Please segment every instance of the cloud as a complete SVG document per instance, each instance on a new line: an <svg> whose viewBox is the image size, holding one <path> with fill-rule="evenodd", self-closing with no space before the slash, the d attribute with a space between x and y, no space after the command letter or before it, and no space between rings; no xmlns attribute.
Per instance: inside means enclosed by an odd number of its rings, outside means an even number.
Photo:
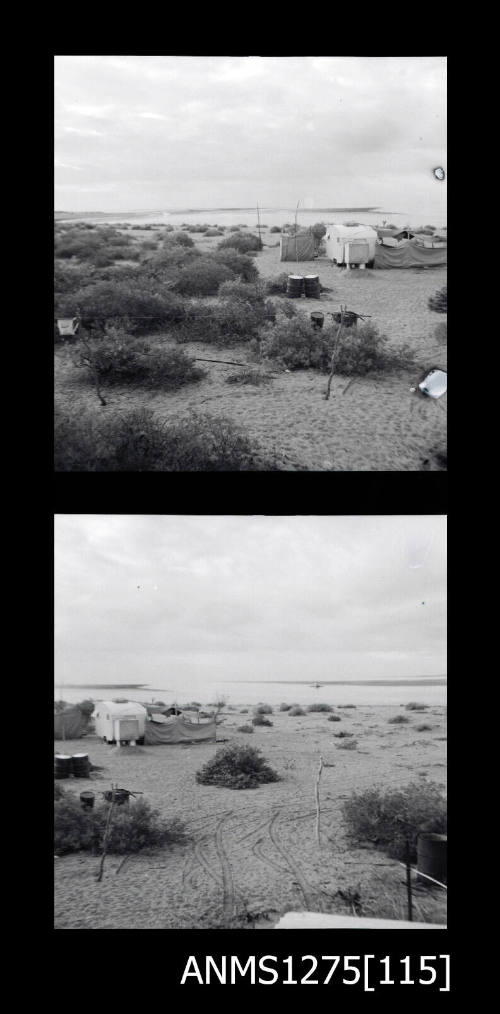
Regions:
<svg viewBox="0 0 500 1014"><path fill-rule="evenodd" d="M242 517L63 515L56 518L56 653L58 672L86 673L93 659L95 681L108 674L108 661L134 679L138 665L149 674L181 657L187 673L204 659L211 672L217 668L220 678L231 678L232 672L267 672L275 678L286 678L290 667L320 677L326 664L353 677L438 673L444 670L445 630L444 518ZM432 546L419 570L412 567L415 544L426 545L430 537Z"/></svg>

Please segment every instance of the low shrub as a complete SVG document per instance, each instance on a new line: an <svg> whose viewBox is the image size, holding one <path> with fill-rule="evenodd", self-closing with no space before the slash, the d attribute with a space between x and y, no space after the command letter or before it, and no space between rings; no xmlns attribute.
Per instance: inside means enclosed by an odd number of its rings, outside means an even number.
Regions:
<svg viewBox="0 0 500 1014"><path fill-rule="evenodd" d="M388 348L388 337L380 333L376 325L368 323L362 326L350 328L341 335L335 366L336 372L347 376L362 376L374 372L391 372L416 366L415 353L407 343L394 348Z"/></svg>
<svg viewBox="0 0 500 1014"><path fill-rule="evenodd" d="M158 471L276 471L280 468L274 458L266 457L261 450L248 439L232 421L222 416L194 413L175 422L160 420L148 409L140 409L109 417L82 414L68 418L57 409L55 415L55 471L125 471L129 472Z"/></svg>
<svg viewBox="0 0 500 1014"><path fill-rule="evenodd" d="M347 742L343 741L335 746L339 749L353 750L357 748L357 741L354 739L349 739Z"/></svg>
<svg viewBox="0 0 500 1014"><path fill-rule="evenodd" d="M141 250L146 251L157 250L158 246L157 241L148 240L141 243Z"/></svg>
<svg viewBox="0 0 500 1014"><path fill-rule="evenodd" d="M273 709L271 705L265 704L258 704L254 710L256 714L273 714Z"/></svg>
<svg viewBox="0 0 500 1014"><path fill-rule="evenodd" d="M264 292L261 286L257 283L247 283L237 280L230 280L224 282L220 285L218 294L223 298L228 299L236 299L243 302L246 302L252 305L264 306Z"/></svg>
<svg viewBox="0 0 500 1014"><path fill-rule="evenodd" d="M218 236L222 236L224 232L220 229L212 228L208 228L210 229L205 230L205 235L211 237Z"/></svg>
<svg viewBox="0 0 500 1014"><path fill-rule="evenodd" d="M422 732L426 731L430 731L432 730L432 726L426 723L415 726L416 731Z"/></svg>
<svg viewBox="0 0 500 1014"><path fill-rule="evenodd" d="M196 774L196 781L201 784L214 785L235 789L255 788L261 784L279 781L279 776L267 763L257 748L238 744L231 744L217 752Z"/></svg>
<svg viewBox="0 0 500 1014"><path fill-rule="evenodd" d="M294 706L289 709L288 714L293 717L306 715L305 714L306 712L299 706Z"/></svg>
<svg viewBox="0 0 500 1014"><path fill-rule="evenodd" d="M185 232L178 231L167 237L166 236L164 243L166 247L167 244L174 243L186 247L194 247L195 245L194 240Z"/></svg>
<svg viewBox="0 0 500 1014"><path fill-rule="evenodd" d="M328 716L328 721L336 722L340 722L341 721L341 717L337 715L333 714Z"/></svg>
<svg viewBox="0 0 500 1014"><path fill-rule="evenodd" d="M217 249L211 256L212 260L218 263L223 264L231 270L236 278L245 283L253 283L257 281L259 277L258 269L252 258L234 249L231 245L222 249Z"/></svg>
<svg viewBox="0 0 500 1014"><path fill-rule="evenodd" d="M231 268L208 257L201 257L193 263L185 265L180 270L175 285L175 290L183 295L192 296L207 296L217 294L219 287L223 282L235 278L234 273Z"/></svg>
<svg viewBox="0 0 500 1014"><path fill-rule="evenodd" d="M218 245L219 250L230 248L237 250L240 253L245 253L252 250L257 251L262 249L262 244L260 239L257 235L250 233L240 234L242 233L234 233L224 238Z"/></svg>
<svg viewBox="0 0 500 1014"><path fill-rule="evenodd" d="M352 704L346 704L344 705L338 705L338 708L341 709L356 709L356 706Z"/></svg>
<svg viewBox="0 0 500 1014"><path fill-rule="evenodd" d="M181 326L176 329L176 336L178 341L198 341L221 346L249 340L257 335L261 322L261 315L253 306L238 299L219 299L216 304L207 305L199 301L191 301L186 307L185 317Z"/></svg>
<svg viewBox="0 0 500 1014"><path fill-rule="evenodd" d="M409 841L411 862L416 860L418 834L423 832L446 833L447 826L446 803L442 788L437 783L426 781L422 783L411 783L402 789L385 791L375 788L360 793L354 792L343 805L343 814L350 833L356 840L368 840L392 857L399 860L404 859L406 854L406 841Z"/></svg>
<svg viewBox="0 0 500 1014"><path fill-rule="evenodd" d="M389 724L404 724L409 722L409 719L403 715L397 715L388 719Z"/></svg>
<svg viewBox="0 0 500 1014"><path fill-rule="evenodd" d="M269 726L269 727L273 726L273 722L266 718L263 714L256 713L252 719L252 725L255 726Z"/></svg>
<svg viewBox="0 0 500 1014"><path fill-rule="evenodd" d="M281 712L285 712L290 710L292 706L288 704L284 703L281 703L279 707L279 711Z"/></svg>
<svg viewBox="0 0 500 1014"><path fill-rule="evenodd" d="M247 714L249 710L248 708L242 708L241 710L240 708L240 713L243 714Z"/></svg>
<svg viewBox="0 0 500 1014"><path fill-rule="evenodd" d="M275 294L282 294L286 293L288 281L288 276L285 272L281 274L265 281L265 292L270 295Z"/></svg>
<svg viewBox="0 0 500 1014"><path fill-rule="evenodd" d="M226 383L234 385L243 385L261 386L272 383L271 377L256 370L246 369L239 372L228 375L225 379Z"/></svg>
<svg viewBox="0 0 500 1014"><path fill-rule="evenodd" d="M269 233L281 233L281 227L276 226L272 226L269 231L271 232Z"/></svg>
<svg viewBox="0 0 500 1014"><path fill-rule="evenodd" d="M339 731L341 732L335 733L333 734L335 738L341 738L339 739L349 738L353 738L354 734L349 732L343 731Z"/></svg>
<svg viewBox="0 0 500 1014"><path fill-rule="evenodd" d="M428 309L437 313L447 313L447 285L439 290L436 291L428 300Z"/></svg>
<svg viewBox="0 0 500 1014"><path fill-rule="evenodd" d="M146 800L136 800L129 807L114 807L107 846L107 851L114 854L135 853L140 851L160 848L171 843L185 841L185 830L183 824L176 818L166 822L160 818L158 811L152 809ZM91 810L84 809L79 799L72 793L65 793L63 797L55 800L54 809L54 847L57 854L61 855L79 851L99 852L102 848L109 809L109 805L102 804Z"/></svg>
<svg viewBox="0 0 500 1014"><path fill-rule="evenodd" d="M263 330L261 346L263 358L276 360L282 367L292 370L314 367L326 369L330 358L328 343L323 333L313 326L312 322L301 315L299 315L289 320L280 318L274 326L268 326Z"/></svg>
<svg viewBox="0 0 500 1014"><path fill-rule="evenodd" d="M156 293L149 283L143 280L132 285L125 279L111 282L105 281L95 282L78 290L64 303L60 301L57 312L61 316L73 316L76 306L80 307L83 327L87 327L88 323L105 322L111 319L129 318L129 327L137 333L159 329L182 320L184 316L184 307L182 299L176 294L170 292Z"/></svg>
<svg viewBox="0 0 500 1014"><path fill-rule="evenodd" d="M314 703L309 705L307 709L308 712L332 712L333 708L331 705L323 703Z"/></svg>
<svg viewBox="0 0 500 1014"><path fill-rule="evenodd" d="M414 702L410 702L405 706L405 710L416 711L422 711L427 709L429 706L424 703Z"/></svg>
<svg viewBox="0 0 500 1014"><path fill-rule="evenodd" d="M253 733L254 730L253 725L245 724L236 728L238 732L247 733Z"/></svg>
<svg viewBox="0 0 500 1014"><path fill-rule="evenodd" d="M195 365L195 360L180 349L163 345L154 345L141 339L128 336L119 328L108 328L104 338L85 343L80 346L80 362L84 365L89 365L94 379L94 370L101 382L110 385L123 385L161 388L167 390L174 390L185 384L198 381L206 375L204 371Z"/></svg>

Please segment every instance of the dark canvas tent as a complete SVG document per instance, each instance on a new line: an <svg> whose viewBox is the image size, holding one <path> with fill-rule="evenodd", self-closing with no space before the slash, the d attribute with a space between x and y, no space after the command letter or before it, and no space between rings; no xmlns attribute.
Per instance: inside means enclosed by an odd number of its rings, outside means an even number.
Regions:
<svg viewBox="0 0 500 1014"><path fill-rule="evenodd" d="M54 740L71 739L76 739L86 734L88 725L88 717L76 706L54 714Z"/></svg>
<svg viewBox="0 0 500 1014"><path fill-rule="evenodd" d="M428 248L413 241L409 241L403 245L395 247L390 247L383 245L376 245L374 268L404 268L447 264L447 247L437 248Z"/></svg>
<svg viewBox="0 0 500 1014"><path fill-rule="evenodd" d="M216 720L197 723L191 722L181 716L166 722L147 721L145 728L145 743L149 745L171 743L214 741L216 734Z"/></svg>
<svg viewBox="0 0 500 1014"><path fill-rule="evenodd" d="M285 234L281 236L280 243L280 261L309 261L314 259L316 250L315 238L311 230L303 233L299 233L295 236Z"/></svg>

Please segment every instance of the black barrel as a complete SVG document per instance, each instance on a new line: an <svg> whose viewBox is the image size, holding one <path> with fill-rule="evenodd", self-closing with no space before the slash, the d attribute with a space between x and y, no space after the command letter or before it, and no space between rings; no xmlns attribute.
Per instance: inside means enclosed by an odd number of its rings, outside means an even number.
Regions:
<svg viewBox="0 0 500 1014"><path fill-rule="evenodd" d="M305 278L305 294L307 298L320 298L320 284L318 275L306 275Z"/></svg>
<svg viewBox="0 0 500 1014"><path fill-rule="evenodd" d="M304 291L304 277L296 275L289 275L287 285L287 294L293 298L300 298Z"/></svg>
<svg viewBox="0 0 500 1014"><path fill-rule="evenodd" d="M423 833L418 836L417 847L417 870L421 873L433 878L443 884L447 884L447 835L432 833ZM423 877L417 876L418 881L423 885L432 886L432 882Z"/></svg>
<svg viewBox="0 0 500 1014"><path fill-rule="evenodd" d="M114 801L116 805L121 805L129 803L130 793L128 790L119 789L115 789L114 792ZM104 797L107 802L111 802L113 796L113 792L110 790L104 792Z"/></svg>
<svg viewBox="0 0 500 1014"><path fill-rule="evenodd" d="M73 772L72 758L70 755L56 754L54 760L54 777L57 779L69 778Z"/></svg>
<svg viewBox="0 0 500 1014"><path fill-rule="evenodd" d="M95 797L94 793L87 791L80 793L80 799L83 809L91 809L94 807Z"/></svg>
<svg viewBox="0 0 500 1014"><path fill-rule="evenodd" d="M314 312L310 314L311 320L314 326L318 328L322 328L324 323L324 314L319 312Z"/></svg>
<svg viewBox="0 0 500 1014"><path fill-rule="evenodd" d="M90 773L90 764L88 754L78 754L72 756L73 766L73 773L75 777L88 778Z"/></svg>

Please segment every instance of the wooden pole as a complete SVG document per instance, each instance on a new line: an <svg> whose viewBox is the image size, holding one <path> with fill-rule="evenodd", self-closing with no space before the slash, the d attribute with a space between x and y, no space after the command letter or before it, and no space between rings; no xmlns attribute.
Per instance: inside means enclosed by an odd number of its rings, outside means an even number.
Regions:
<svg viewBox="0 0 500 1014"><path fill-rule="evenodd" d="M408 921L413 921L412 887L411 880L410 846L408 838L406 841L406 875L407 897L408 917Z"/></svg>
<svg viewBox="0 0 500 1014"><path fill-rule="evenodd" d="M295 236L296 258L296 262L298 266L298 255L297 234L297 214L300 201L298 201L297 204L295 214Z"/></svg>
<svg viewBox="0 0 500 1014"><path fill-rule="evenodd" d="M332 354L330 375L328 380L327 389L325 396L325 400L329 400L331 385L334 373L335 364L335 360L339 344L340 337L343 327L344 313L348 306L343 307L341 306L341 319L338 332L336 337Z"/></svg>
<svg viewBox="0 0 500 1014"><path fill-rule="evenodd" d="M320 843L320 808L319 785L321 775L323 766L323 759L320 754L319 764L315 788L316 804L317 815L316 822L316 836L319 845Z"/></svg>
<svg viewBox="0 0 500 1014"><path fill-rule="evenodd" d="M111 790L112 788L112 796L108 813L103 840L103 849L99 871L97 877L99 883L102 879L104 865L110 833L112 813L115 801L115 787L112 782Z"/></svg>
<svg viewBox="0 0 500 1014"><path fill-rule="evenodd" d="M260 219L259 206L257 201L257 208L258 228L260 246L262 249L261 230L260 223Z"/></svg>

